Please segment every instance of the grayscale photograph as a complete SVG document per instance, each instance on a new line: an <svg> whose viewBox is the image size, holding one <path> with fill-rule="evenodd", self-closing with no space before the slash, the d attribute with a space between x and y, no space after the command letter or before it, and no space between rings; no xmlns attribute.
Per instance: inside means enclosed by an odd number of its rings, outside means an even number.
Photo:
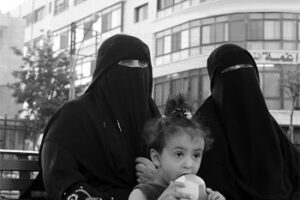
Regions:
<svg viewBox="0 0 300 200"><path fill-rule="evenodd" d="M25 200L300 200L300 0L0 0L0 200L20 199Z"/></svg>

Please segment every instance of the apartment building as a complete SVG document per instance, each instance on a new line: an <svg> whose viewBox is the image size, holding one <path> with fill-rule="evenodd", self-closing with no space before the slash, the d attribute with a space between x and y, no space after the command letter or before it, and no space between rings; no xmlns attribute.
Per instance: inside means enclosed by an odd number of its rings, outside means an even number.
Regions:
<svg viewBox="0 0 300 200"><path fill-rule="evenodd" d="M101 42L112 35L122 32L139 37L149 45L151 51L154 77L154 98L159 108L163 110L168 94L183 92L195 109L200 105L209 94L209 80L206 68L206 59L210 52L219 45L226 43L234 43L246 48L252 53L258 65L262 90L271 113L284 129L288 126L290 118L291 101L282 84L282 80L286 77L288 71L300 70L300 0L254 0L248 1L242 0L109 0L27 0L21 5L9 13L14 16L26 19L25 38L25 46L42 45L44 35L52 37L53 47L56 51L69 51L75 60L76 80L75 85L89 83L95 64L95 54ZM293 120L296 125L296 132L300 132L300 101L298 100ZM300 134L296 134L296 140L300 140Z"/></svg>

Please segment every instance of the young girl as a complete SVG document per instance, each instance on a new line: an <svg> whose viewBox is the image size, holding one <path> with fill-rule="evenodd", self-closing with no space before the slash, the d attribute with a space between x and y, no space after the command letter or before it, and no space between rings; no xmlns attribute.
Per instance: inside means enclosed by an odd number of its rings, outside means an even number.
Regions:
<svg viewBox="0 0 300 200"><path fill-rule="evenodd" d="M131 193L128 200L147 200L186 199L190 199L189 195L178 191L178 188L184 187L184 183L176 182L173 181L182 175L189 174L196 174L200 166L202 155L205 148L207 148L210 141L205 130L195 121L187 117L187 113L192 111L191 107L185 103L182 95L178 95L168 99L164 115L166 116L150 122L146 125L145 134L145 140L150 152L150 156L153 163L157 168L157 174L154 181L137 185ZM207 188L208 200L224 200L225 198L219 193Z"/></svg>

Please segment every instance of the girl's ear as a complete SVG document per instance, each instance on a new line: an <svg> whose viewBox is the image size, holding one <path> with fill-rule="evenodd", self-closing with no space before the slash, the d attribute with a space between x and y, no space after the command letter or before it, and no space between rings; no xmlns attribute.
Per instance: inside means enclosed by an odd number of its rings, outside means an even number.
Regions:
<svg viewBox="0 0 300 200"><path fill-rule="evenodd" d="M160 155L155 149L151 148L150 151L150 156L153 163L156 167L159 167L160 165Z"/></svg>

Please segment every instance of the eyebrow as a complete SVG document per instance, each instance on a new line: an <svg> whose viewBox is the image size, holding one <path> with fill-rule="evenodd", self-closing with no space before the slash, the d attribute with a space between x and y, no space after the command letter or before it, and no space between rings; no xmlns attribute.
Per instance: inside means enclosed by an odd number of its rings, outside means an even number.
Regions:
<svg viewBox="0 0 300 200"><path fill-rule="evenodd" d="M177 149L181 150L185 150L187 149L179 146L174 147L173 149L177 150ZM203 149L201 148L197 148L197 149L192 150L194 151L203 151Z"/></svg>

